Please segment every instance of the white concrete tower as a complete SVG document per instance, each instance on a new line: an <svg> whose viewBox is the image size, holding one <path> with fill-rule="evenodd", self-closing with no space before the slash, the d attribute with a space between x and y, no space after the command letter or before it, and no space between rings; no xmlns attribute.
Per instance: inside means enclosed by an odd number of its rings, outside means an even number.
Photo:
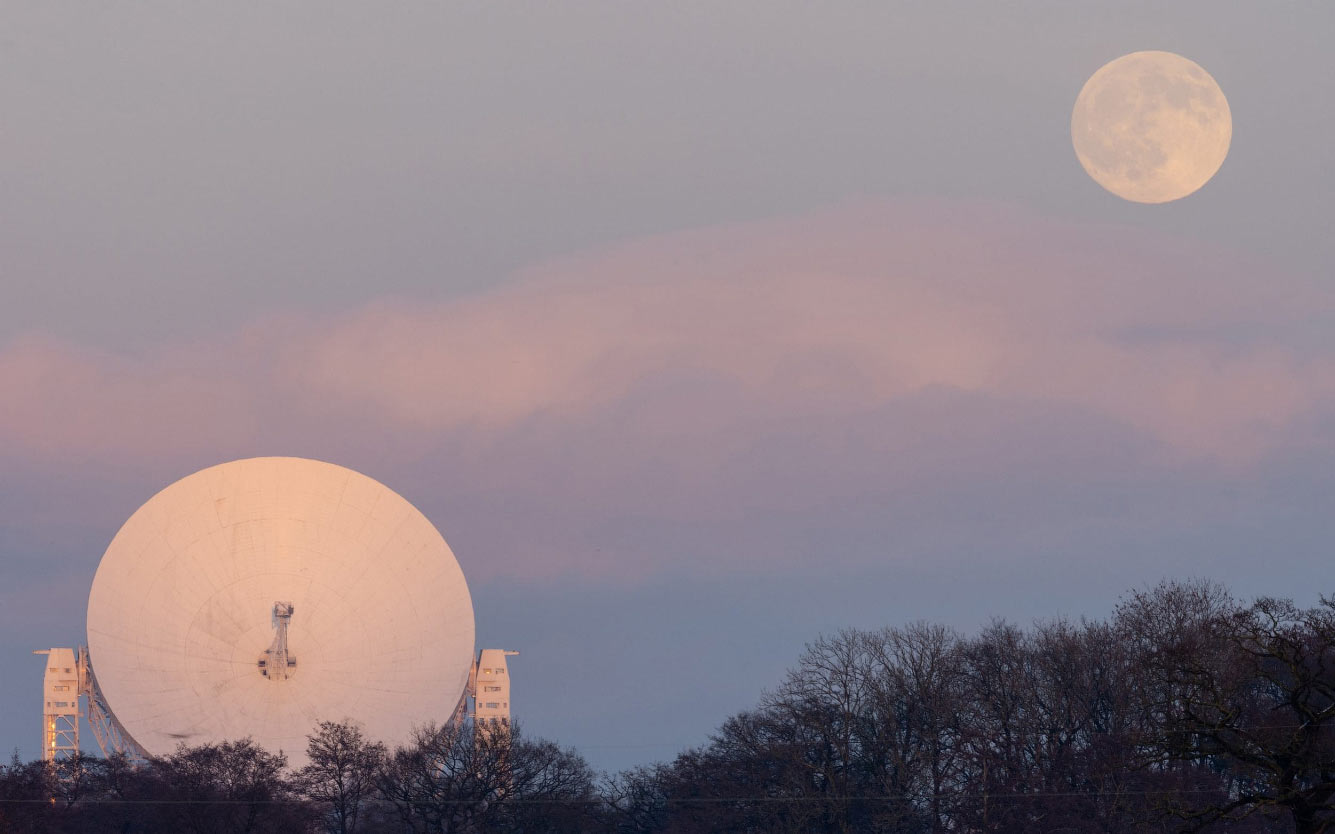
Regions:
<svg viewBox="0 0 1335 834"><path fill-rule="evenodd" d="M497 723L508 727L511 717L510 694L511 687L506 657L518 655L517 651L494 649L482 649L473 669L474 721L481 723Z"/></svg>
<svg viewBox="0 0 1335 834"><path fill-rule="evenodd" d="M79 752L79 733L80 719L79 698L81 690L80 668L73 648L53 648L45 650L38 650L33 653L48 656L44 678L43 693L44 697L42 755L43 760L50 761L75 755Z"/></svg>

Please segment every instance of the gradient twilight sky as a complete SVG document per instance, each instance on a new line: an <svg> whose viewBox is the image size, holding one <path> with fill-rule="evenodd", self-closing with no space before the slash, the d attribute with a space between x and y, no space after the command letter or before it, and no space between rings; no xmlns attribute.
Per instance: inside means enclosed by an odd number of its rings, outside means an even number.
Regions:
<svg viewBox="0 0 1335 834"><path fill-rule="evenodd" d="M1335 491L1335 104L1334 5L1060 2L815 4L749 0L731 3L391 4L0 3L0 745L39 755L40 647L83 643L86 597L101 552L130 513L168 482L222 460L259 455L320 457L368 473L415 503L444 532L471 583L481 645L514 648L515 712L531 731L579 748L601 769L668 758L759 697L819 632L932 619L970 630L992 617L1104 616L1122 592L1169 577L1211 576L1243 595L1276 594L1310 603L1330 587ZM1088 75L1118 55L1147 48L1177 52L1201 64L1221 85L1234 115L1233 149L1217 176L1193 197L1156 207L1118 200L1088 179L1070 147L1070 108Z"/></svg>

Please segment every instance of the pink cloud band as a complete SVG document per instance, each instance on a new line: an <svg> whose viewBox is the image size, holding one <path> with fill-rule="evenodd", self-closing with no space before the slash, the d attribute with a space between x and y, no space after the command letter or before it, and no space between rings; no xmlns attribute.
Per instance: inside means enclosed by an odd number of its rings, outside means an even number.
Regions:
<svg viewBox="0 0 1335 834"><path fill-rule="evenodd" d="M1329 403L1335 372L1330 356L1268 338L1238 342L1216 336L1232 327L1282 333L1287 321L1313 313L1312 300L1292 291L1266 291L1274 283L1238 264L1128 230L1083 228L986 207L868 205L807 218L673 235L533 269L519 282L479 296L430 304L386 303L321 320L286 317L263 319L230 339L127 359L29 335L0 350L0 432L6 454L25 457L169 455L181 449L240 444L295 421L317 419L331 432L343 420L393 433L432 436L465 430L491 436L531 419L585 420L614 409L649 378L706 374L766 411L816 415L862 411L931 387L1058 403L1095 412L1157 439L1169 453L1242 460L1282 440L1295 421ZM718 404L701 400L662 417L666 435L752 415L717 413Z"/></svg>

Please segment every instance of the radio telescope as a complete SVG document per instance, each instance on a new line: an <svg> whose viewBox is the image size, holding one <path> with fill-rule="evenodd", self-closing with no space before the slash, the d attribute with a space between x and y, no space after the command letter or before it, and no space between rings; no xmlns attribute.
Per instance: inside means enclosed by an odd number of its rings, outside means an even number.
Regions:
<svg viewBox="0 0 1335 834"><path fill-rule="evenodd" d="M467 584L453 553L433 525L410 503L375 480L334 464L295 458L254 458L212 466L168 486L135 512L111 542L97 570L89 597L87 650L50 649L43 754L51 759L71 743L60 712L79 703L59 700L72 684L87 697L88 717L103 749L162 756L177 747L249 737L268 749L285 751L294 767L305 763L306 737L320 721L356 720L369 737L392 743L406 741L414 726L462 718L479 672L474 657L474 614ZM487 649L489 677L505 676L503 652L497 664ZM503 716L509 716L507 675Z"/></svg>

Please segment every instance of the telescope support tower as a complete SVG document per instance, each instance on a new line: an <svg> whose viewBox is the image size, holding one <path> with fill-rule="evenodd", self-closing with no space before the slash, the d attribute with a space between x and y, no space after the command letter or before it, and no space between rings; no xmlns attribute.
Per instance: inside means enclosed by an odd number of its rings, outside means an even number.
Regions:
<svg viewBox="0 0 1335 834"><path fill-rule="evenodd" d="M80 717L85 713L99 748L104 756L123 754L135 760L145 760L146 754L124 729L109 708L96 679L86 646L76 648L53 648L33 652L48 657L44 680L44 700L42 758L47 761L70 757L80 752ZM87 712L80 711L80 697L86 698Z"/></svg>
<svg viewBox="0 0 1335 834"><path fill-rule="evenodd" d="M496 649L482 649L469 672L469 692L473 697L473 717L475 723L489 723L501 726L509 726L511 718L510 693L511 687L506 657L519 655L519 651Z"/></svg>

